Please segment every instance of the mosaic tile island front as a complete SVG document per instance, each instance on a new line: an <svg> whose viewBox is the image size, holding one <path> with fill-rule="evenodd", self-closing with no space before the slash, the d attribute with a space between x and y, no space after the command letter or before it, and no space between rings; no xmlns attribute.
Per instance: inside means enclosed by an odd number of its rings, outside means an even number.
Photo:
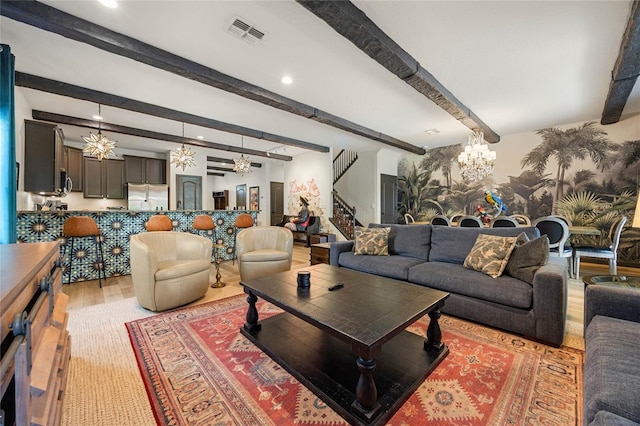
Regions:
<svg viewBox="0 0 640 426"><path fill-rule="evenodd" d="M98 272L101 266L97 261L95 237L74 238L73 253L70 253L71 247L70 241L63 235L63 225L65 220L72 216L89 216L95 220L102 234L101 238L105 259L103 267L107 277L130 275L129 239L131 235L146 231L144 226L150 217L160 212L153 211L106 210L88 211L76 211L59 210L55 211L19 211L17 215L17 243L59 241L64 274L63 279L64 283L98 279ZM259 211L227 210L195 211L179 211L161 211L172 220L174 232L188 232L210 238L218 244L223 244L224 248L219 250L219 257L224 260L232 260L236 230L234 226L235 220L239 214L246 213L250 214L256 222ZM199 231L192 228L194 219L197 214L211 215L217 227L212 231ZM70 257L73 256L72 276L69 280L68 270Z"/></svg>

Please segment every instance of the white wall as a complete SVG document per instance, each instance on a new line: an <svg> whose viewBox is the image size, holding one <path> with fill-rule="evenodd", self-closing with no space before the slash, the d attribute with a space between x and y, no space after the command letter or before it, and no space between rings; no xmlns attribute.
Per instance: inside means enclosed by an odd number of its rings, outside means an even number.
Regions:
<svg viewBox="0 0 640 426"><path fill-rule="evenodd" d="M305 196L310 202L309 209L322 218L321 230L331 229L328 219L332 213L332 157L331 153L308 152L308 153L296 156L293 161L284 163L285 214L295 215L299 210L299 195Z"/></svg>
<svg viewBox="0 0 640 426"><path fill-rule="evenodd" d="M214 208L212 193L225 190L229 190L229 208L232 209L237 206L236 195L236 186L246 184L246 208L249 209L249 191L250 187L259 187L260 195L260 211L257 218L259 226L267 226L269 223L269 177L270 165L258 158L251 158L255 162L262 163L262 168L252 167L251 172L243 175L238 174L234 172L224 172L225 177L208 176L208 191L204 193L204 198L207 202L202 205L207 205L210 210ZM223 167L231 167L234 165L230 164Z"/></svg>

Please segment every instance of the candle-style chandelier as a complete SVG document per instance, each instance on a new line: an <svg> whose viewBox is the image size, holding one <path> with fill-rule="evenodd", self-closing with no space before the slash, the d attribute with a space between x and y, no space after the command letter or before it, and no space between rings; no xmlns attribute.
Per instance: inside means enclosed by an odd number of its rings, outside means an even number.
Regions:
<svg viewBox="0 0 640 426"><path fill-rule="evenodd" d="M233 159L234 163L233 170L237 173L243 175L251 172L251 161L249 157L245 157L241 152L241 157ZM244 150L243 145L243 135L241 141L242 145L241 150L242 152Z"/></svg>
<svg viewBox="0 0 640 426"><path fill-rule="evenodd" d="M459 154L458 159L459 168L463 178L472 182L480 180L494 172L494 163L496 159L496 152L490 150L484 138L483 132L476 129L468 139L468 143L463 152Z"/></svg>
<svg viewBox="0 0 640 426"><path fill-rule="evenodd" d="M99 103L99 112L97 117L98 123L98 133L96 134L90 133L90 137L81 137L87 143L83 148L83 152L100 160L107 158L114 155L115 142L111 141L105 136L101 134L101 124L102 120L101 111L101 106Z"/></svg>
<svg viewBox="0 0 640 426"><path fill-rule="evenodd" d="M181 167L183 171L188 167L195 166L194 156L195 154L189 147L185 147L184 142L181 147L181 148L171 151L171 164L173 164L177 167ZM184 123L182 123L182 137L184 140Z"/></svg>

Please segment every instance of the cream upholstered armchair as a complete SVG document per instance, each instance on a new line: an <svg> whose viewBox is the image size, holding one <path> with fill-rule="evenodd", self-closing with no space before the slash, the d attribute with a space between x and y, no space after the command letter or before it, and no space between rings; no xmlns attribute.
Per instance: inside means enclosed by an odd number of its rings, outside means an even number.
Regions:
<svg viewBox="0 0 640 426"><path fill-rule="evenodd" d="M183 232L163 231L133 234L130 243L130 254L131 272L135 295L140 305L152 311L163 311L189 303L205 295L209 286L209 282L212 247L211 241L203 237Z"/></svg>
<svg viewBox="0 0 640 426"><path fill-rule="evenodd" d="M281 227L273 226L264 226L260 227L253 227L244 229L237 234L236 248L241 280L247 280L289 270L291 266L293 245L293 235L290 230Z"/></svg>

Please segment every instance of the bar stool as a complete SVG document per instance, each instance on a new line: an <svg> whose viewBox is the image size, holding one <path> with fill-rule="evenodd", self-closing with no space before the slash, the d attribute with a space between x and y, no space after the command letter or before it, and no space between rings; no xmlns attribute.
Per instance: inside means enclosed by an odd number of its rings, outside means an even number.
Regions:
<svg viewBox="0 0 640 426"><path fill-rule="evenodd" d="M72 263L74 255L74 238L92 237L96 246L96 265L98 272L99 285L101 289L101 278L100 273L102 270L102 277L106 280L106 275L104 269L104 257L102 247L102 236L95 220L87 216L73 216L66 219L63 225L63 235L66 239L71 241L71 248L69 258L69 268L68 283L71 284L72 267Z"/></svg>
<svg viewBox="0 0 640 426"><path fill-rule="evenodd" d="M193 225L193 229L200 231L207 231L207 235L211 230L211 235L213 235L213 248L214 260L216 268L216 282L211 284L211 287L216 288L224 287L227 283L219 281L221 277L220 270L220 265L221 261L218 250L224 247L224 244L217 243L217 239L214 231L216 227L211 216L204 214L196 215Z"/></svg>
<svg viewBox="0 0 640 426"><path fill-rule="evenodd" d="M254 226L254 221L252 215L245 213L243 213L238 215L235 221L234 226L234 238L233 255L232 264L235 264L236 254L236 239L238 231L242 229L249 228Z"/></svg>
<svg viewBox="0 0 640 426"><path fill-rule="evenodd" d="M148 221L145 224L145 228L148 232L159 231L173 231L173 224L171 220L168 216L164 215L155 215L150 217Z"/></svg>

